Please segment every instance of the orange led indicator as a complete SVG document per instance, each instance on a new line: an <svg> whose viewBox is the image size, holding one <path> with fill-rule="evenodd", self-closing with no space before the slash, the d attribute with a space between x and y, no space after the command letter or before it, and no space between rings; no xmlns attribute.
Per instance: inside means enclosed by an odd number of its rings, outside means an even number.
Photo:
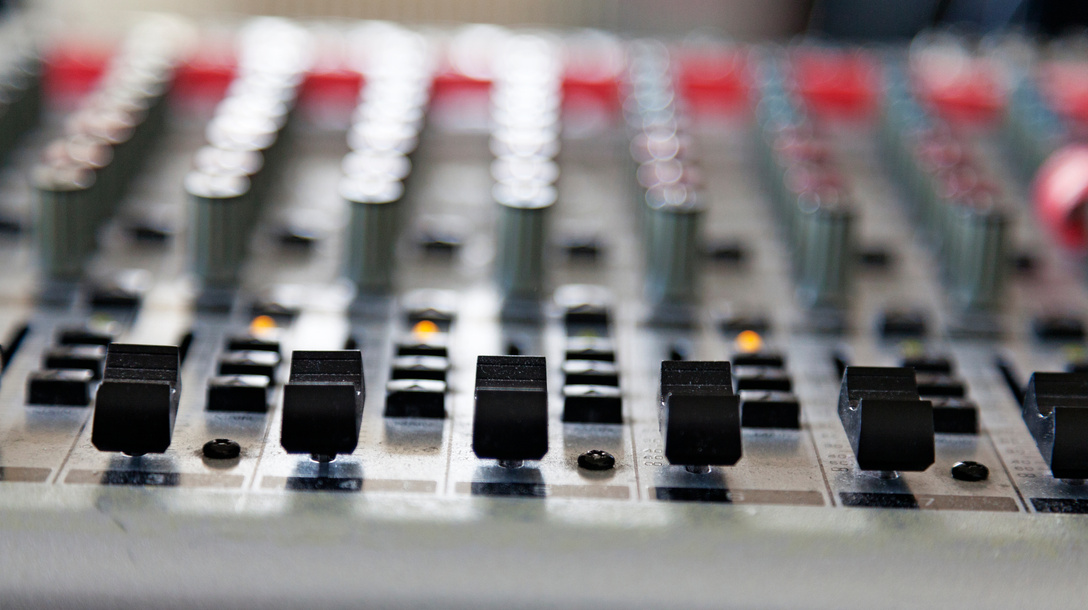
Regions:
<svg viewBox="0 0 1088 610"><path fill-rule="evenodd" d="M412 333L420 342L424 342L433 335L439 332L439 327L435 322L428 320L421 320L414 325L412 329Z"/></svg>
<svg viewBox="0 0 1088 610"><path fill-rule="evenodd" d="M759 351L763 345L763 340L760 334L751 330L745 330L738 334L735 340L737 350L743 353L751 353Z"/></svg>
<svg viewBox="0 0 1088 610"><path fill-rule="evenodd" d="M259 315L252 320L250 326L250 332L255 336L260 336L275 330L277 327L275 320L269 316L265 315Z"/></svg>

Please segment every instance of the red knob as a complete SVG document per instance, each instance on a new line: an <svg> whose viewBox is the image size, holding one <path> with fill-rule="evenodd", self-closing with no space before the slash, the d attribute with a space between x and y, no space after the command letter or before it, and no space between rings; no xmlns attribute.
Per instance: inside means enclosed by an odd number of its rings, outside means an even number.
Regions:
<svg viewBox="0 0 1088 610"><path fill-rule="evenodd" d="M1045 226L1059 241L1063 246L1073 249L1082 249L1088 246L1088 229L1084 213L1085 205L1088 200L1088 145L1069 145L1053 153L1037 172L1033 188L1033 197L1036 213Z"/></svg>

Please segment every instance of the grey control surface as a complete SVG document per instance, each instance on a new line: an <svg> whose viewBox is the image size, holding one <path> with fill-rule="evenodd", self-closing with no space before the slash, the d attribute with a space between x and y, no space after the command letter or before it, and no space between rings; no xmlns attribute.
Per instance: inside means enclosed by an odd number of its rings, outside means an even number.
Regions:
<svg viewBox="0 0 1088 610"><path fill-rule="evenodd" d="M827 151L849 196L814 211L759 156L784 132L757 110L689 115L683 103L662 103L673 65L665 47L600 34L500 32L508 58L502 88L482 88L440 75L457 33L423 35L386 24L245 23L236 36L273 55L263 36L288 37L299 61L280 70L248 55L263 71L229 90L257 105L272 127L217 127L221 132L287 144L251 149L264 157L237 155L201 166L198 151L216 144L214 117L236 117L239 109L215 101L173 106L97 234L80 235L96 243L89 258L63 248L37 230L60 225L46 212L63 201L30 179L43 145L65 132L64 108L51 108L12 156L0 183L10 210L28 229L0 239L0 606L997 607L1076 605L1085 595L1088 488L1082 481L1052 477L1054 463L1080 474L1081 457L1043 456L1048 447L1078 452L1078 441L1040 441L1049 430L1080 432L1080 422L1027 426L1014 388L1029 392L1025 405L1080 413L1083 374L1063 373L1085 353L1084 339L1039 341L1031 323L1042 315L1088 312L1081 263L1059 250L1026 208L1025 185L1007 171L1002 150L984 129L963 136L1007 194L1001 240L1037 256L1031 276L1009 270L963 297L965 283L946 276L883 146L877 122L819 122L819 132L801 134ZM367 57L390 47L416 59L367 82L345 102L306 105L300 75L318 65L326 38ZM610 67L605 82L642 76L646 91L615 86L615 100L569 102L557 66L562 50L592 49ZM131 395L110 396L110 384L151 388L160 424L154 436L123 420L103 418L105 404L132 407ZM852 267L849 276L829 273L840 258L878 245L892 262ZM396 114L365 94L372 82L419 112ZM985 302L985 329L964 326L965 300ZM117 373L118 355L154 360L137 374ZM164 238L133 232L135 221L162 220ZM518 82L517 69L541 69L549 78ZM712 246L733 243L741 255L715 255ZM339 58L370 79L366 61ZM750 95L778 95L773 82ZM639 182L640 169L663 184Z"/></svg>

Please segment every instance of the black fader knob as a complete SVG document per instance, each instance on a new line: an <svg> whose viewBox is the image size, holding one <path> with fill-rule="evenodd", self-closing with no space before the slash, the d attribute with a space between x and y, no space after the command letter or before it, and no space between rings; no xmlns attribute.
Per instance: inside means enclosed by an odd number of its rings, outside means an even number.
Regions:
<svg viewBox="0 0 1088 610"><path fill-rule="evenodd" d="M175 346L135 345L114 343L108 346L103 380L98 389L92 427L92 444L101 451L120 452L133 456L151 453L163 453L170 446L181 390L179 349Z"/></svg>
<svg viewBox="0 0 1088 610"><path fill-rule="evenodd" d="M1022 415L1025 422L1054 477L1064 479L1088 479L1088 373L1037 373L1032 374L1025 396Z"/></svg>
<svg viewBox="0 0 1088 610"><path fill-rule="evenodd" d="M546 362L543 356L479 356L477 361L475 395L475 416L473 426L473 451L480 459L494 459L515 464L525 460L539 460L548 452L548 399Z"/></svg>
<svg viewBox="0 0 1088 610"><path fill-rule="evenodd" d="M337 454L350 454L357 448L365 399L365 385L362 354L359 350L337 351L293 351L289 381L284 387L281 444L288 453L310 454L320 461L328 461Z"/></svg>
<svg viewBox="0 0 1088 610"><path fill-rule="evenodd" d="M847 366L843 376L839 399L838 412L860 469L879 471L923 471L935 461L933 408L930 401L919 399L914 369L902 367L867 367Z"/></svg>
<svg viewBox="0 0 1088 610"><path fill-rule="evenodd" d="M665 440L665 455L671 464L693 467L734 465L741 457L741 423L739 397L733 393L730 363L723 361L690 361L668 360L661 363L660 397L660 421Z"/></svg>

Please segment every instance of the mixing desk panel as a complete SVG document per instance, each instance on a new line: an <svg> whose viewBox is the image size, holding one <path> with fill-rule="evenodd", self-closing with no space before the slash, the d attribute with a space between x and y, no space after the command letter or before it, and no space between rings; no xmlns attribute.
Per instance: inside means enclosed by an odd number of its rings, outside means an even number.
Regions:
<svg viewBox="0 0 1088 610"><path fill-rule="evenodd" d="M386 23L298 23L268 18L212 27L152 16L103 53L12 12L0 26L0 347L0 594L18 606L255 605L630 606L1050 606L1082 600L1088 469L1088 351L1085 343L1088 150L1077 144L1088 118L1088 69L1078 40L1040 45L1014 37L977 42L933 33L906 47L849 49L811 42L741 46L710 39L659 41L585 31L411 29Z"/></svg>

